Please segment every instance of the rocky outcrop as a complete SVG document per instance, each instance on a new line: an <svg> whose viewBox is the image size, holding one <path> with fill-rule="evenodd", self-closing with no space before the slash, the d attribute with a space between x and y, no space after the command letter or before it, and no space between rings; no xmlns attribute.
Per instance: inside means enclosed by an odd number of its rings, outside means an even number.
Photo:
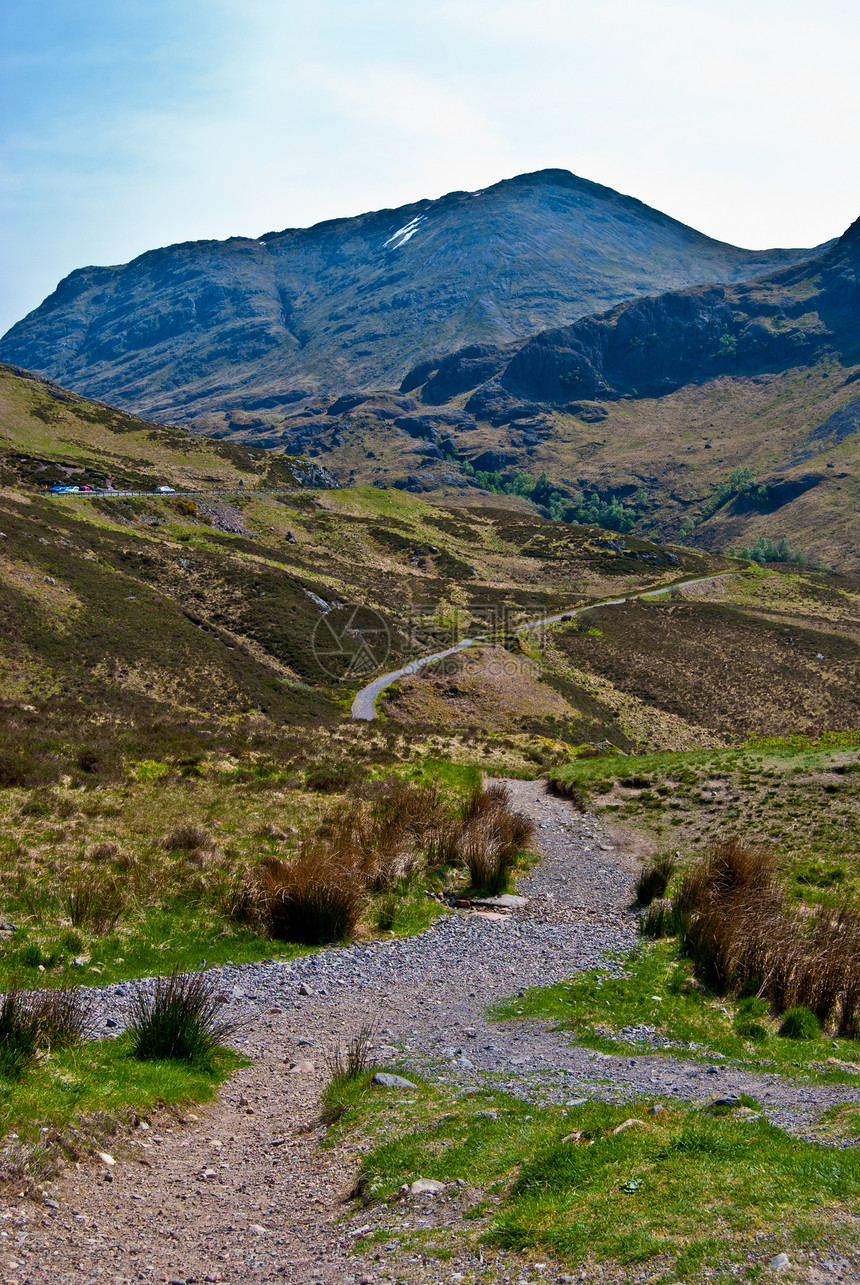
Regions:
<svg viewBox="0 0 860 1285"><path fill-rule="evenodd" d="M817 260L741 286L699 287L624 304L600 316L585 318L570 326L541 333L522 346L505 368L499 383L510 393L560 404L572 396L586 399L660 395L695 380L779 370L809 364L828 353L850 363L860 355L860 237L850 232ZM828 432L851 431L854 417L841 411Z"/></svg>

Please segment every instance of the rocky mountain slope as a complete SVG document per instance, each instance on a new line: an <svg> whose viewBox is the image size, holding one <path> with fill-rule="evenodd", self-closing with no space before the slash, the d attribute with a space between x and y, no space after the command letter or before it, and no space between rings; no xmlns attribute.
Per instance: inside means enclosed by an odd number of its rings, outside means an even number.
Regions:
<svg viewBox="0 0 860 1285"><path fill-rule="evenodd" d="M535 483L546 473L540 497L544 508L568 520L595 521L663 539L679 539L721 551L784 538L811 560L857 571L860 554L853 517L860 501L860 222L817 258L740 285L694 287L624 304L566 327L549 329L517 345L472 345L408 376L398 392L318 400L273 428L239 432L241 440L312 451L345 477L425 491L482 485L523 490L518 473ZM624 514L608 513L613 500L625 506Z"/></svg>
<svg viewBox="0 0 860 1285"><path fill-rule="evenodd" d="M69 275L40 307L12 328L0 342L0 359L49 375L74 389L156 418L188 421L207 411L229 410L233 429L268 426L309 394L391 386L417 365L431 363L465 345L502 345L608 308L622 300L701 283L741 281L808 258L812 250L747 251L715 241L630 197L559 170L546 170L504 181L480 192L454 192L440 199L250 238L188 243L150 251L126 265L82 268Z"/></svg>

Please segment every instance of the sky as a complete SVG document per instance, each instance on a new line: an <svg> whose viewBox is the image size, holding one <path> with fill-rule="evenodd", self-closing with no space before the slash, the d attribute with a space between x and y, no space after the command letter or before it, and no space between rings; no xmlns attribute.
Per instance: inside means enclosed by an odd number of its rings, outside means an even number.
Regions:
<svg viewBox="0 0 860 1285"><path fill-rule="evenodd" d="M121 263L150 248L179 241L264 233L490 184L522 172L557 166L626 192L717 238L752 248L814 245L839 233L860 214L860 182L855 137L860 108L860 6L850 0L581 0L79 0L0 0L0 333L40 302L68 272L83 265Z"/></svg>

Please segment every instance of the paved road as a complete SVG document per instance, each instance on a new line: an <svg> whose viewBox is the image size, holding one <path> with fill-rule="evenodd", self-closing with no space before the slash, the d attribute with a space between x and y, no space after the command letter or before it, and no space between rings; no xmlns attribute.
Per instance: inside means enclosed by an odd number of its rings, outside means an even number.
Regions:
<svg viewBox="0 0 860 1285"><path fill-rule="evenodd" d="M230 496L255 496L277 494L294 494L297 488L282 487L278 488L255 488L249 485L248 487L224 487L199 490L173 490L168 492L148 491L95 490L71 492L63 492L39 491L39 495L60 499L129 498L170 499L193 497L207 497L224 498Z"/></svg>
<svg viewBox="0 0 860 1285"><path fill-rule="evenodd" d="M453 647L412 661L399 669L380 676L370 682L355 695L351 710L352 719L370 721L376 718L375 702L383 690L399 679L412 674L427 665L455 654L479 643L489 641L490 635L485 633L464 639ZM642 591L623 598L588 603L569 611L531 621L517 627L513 632L524 632L572 619L585 612L612 605L619 605L636 599L659 596L672 590L720 579L728 573L723 572L718 575L701 577L680 582L653 590Z"/></svg>

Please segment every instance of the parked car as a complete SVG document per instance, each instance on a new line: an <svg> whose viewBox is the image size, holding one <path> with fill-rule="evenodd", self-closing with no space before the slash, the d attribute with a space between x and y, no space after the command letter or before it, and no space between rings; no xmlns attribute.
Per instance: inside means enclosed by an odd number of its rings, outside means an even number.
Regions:
<svg viewBox="0 0 860 1285"><path fill-rule="evenodd" d="M169 486L165 485L161 485L156 488L156 493L165 494L171 494L175 493L175 489Z"/></svg>
<svg viewBox="0 0 860 1285"><path fill-rule="evenodd" d="M76 486L61 485L57 484L48 489L53 493L78 493L80 488Z"/></svg>

